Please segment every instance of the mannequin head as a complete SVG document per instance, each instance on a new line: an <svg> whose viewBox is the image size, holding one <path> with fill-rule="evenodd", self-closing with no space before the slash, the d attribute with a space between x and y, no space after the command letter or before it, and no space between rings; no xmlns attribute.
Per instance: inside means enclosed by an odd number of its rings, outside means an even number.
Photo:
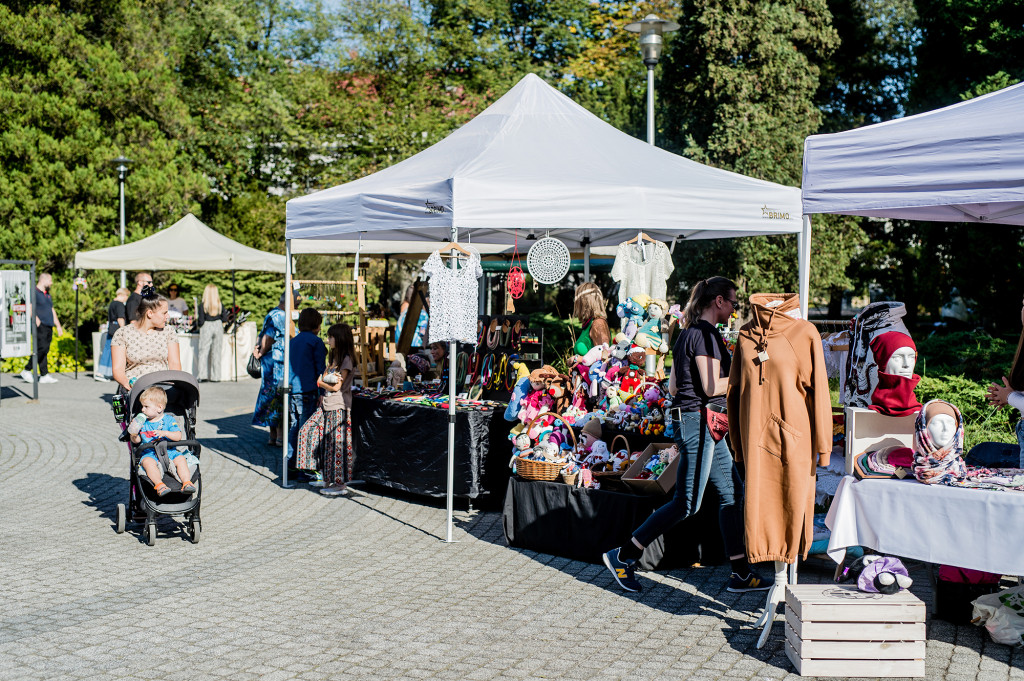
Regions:
<svg viewBox="0 0 1024 681"><path fill-rule="evenodd" d="M916 361L916 346L910 336L898 331L890 331L879 335L870 341L870 345L879 369L886 373L908 378L913 378Z"/></svg>
<svg viewBox="0 0 1024 681"><path fill-rule="evenodd" d="M926 427L931 438L936 447L944 447L950 443L956 433L958 425L956 412L948 403L941 401L930 402L926 415Z"/></svg>

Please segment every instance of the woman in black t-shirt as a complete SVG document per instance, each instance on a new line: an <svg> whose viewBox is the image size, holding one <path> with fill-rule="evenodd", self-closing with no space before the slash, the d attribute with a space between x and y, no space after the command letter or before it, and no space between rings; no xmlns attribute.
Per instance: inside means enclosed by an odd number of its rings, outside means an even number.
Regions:
<svg viewBox="0 0 1024 681"><path fill-rule="evenodd" d="M125 304L130 294L128 288L118 288L115 297L108 306L108 317L103 338L103 350L98 365L94 371L94 379L98 381L107 381L112 379L111 341L114 334L120 327L125 325L127 316Z"/></svg>
<svg viewBox="0 0 1024 681"><path fill-rule="evenodd" d="M718 492L720 529L732 566L732 573L727 587L732 593L769 589L771 585L753 571L746 559L742 503L743 487L724 436L728 423L722 428L718 422L725 420L725 396L731 359L716 325L726 323L738 306L736 285L725 277L713 277L697 283L684 313L683 327L674 345L669 392L675 396L669 414L674 420L675 441L680 453L674 498L654 512L634 533L630 542L605 554L603 560L621 587L629 591L641 591L641 586L634 576L634 567L644 548L674 525L698 511L708 483Z"/></svg>

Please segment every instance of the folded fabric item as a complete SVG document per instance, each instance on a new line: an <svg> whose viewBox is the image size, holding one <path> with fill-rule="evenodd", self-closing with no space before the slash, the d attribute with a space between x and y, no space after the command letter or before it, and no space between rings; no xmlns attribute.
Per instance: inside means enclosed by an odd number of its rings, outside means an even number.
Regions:
<svg viewBox="0 0 1024 681"><path fill-rule="evenodd" d="M891 446L875 451L866 452L854 458L854 475L859 479L901 479L912 475L913 457L913 452L910 448L899 446Z"/></svg>
<svg viewBox="0 0 1024 681"><path fill-rule="evenodd" d="M938 576L939 580L953 583L976 584L998 584L1001 579L1001 575L978 570L946 565L939 566Z"/></svg>

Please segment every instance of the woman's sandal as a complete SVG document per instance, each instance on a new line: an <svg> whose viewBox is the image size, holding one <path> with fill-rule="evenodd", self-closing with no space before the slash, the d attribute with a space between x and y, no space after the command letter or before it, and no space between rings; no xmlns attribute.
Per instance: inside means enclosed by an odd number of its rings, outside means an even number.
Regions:
<svg viewBox="0 0 1024 681"><path fill-rule="evenodd" d="M160 498L165 496L171 492L170 488L164 483L164 482L160 481L154 484L154 490Z"/></svg>

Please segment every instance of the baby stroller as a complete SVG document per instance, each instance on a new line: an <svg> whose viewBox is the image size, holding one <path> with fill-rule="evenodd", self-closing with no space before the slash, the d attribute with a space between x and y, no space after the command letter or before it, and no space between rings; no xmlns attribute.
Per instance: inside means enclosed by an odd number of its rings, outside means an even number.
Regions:
<svg viewBox="0 0 1024 681"><path fill-rule="evenodd" d="M128 395L126 408L118 418L123 430L120 439L128 443L130 452L129 491L128 504L117 504L116 529L117 534L125 533L126 523L143 523L146 542L151 546L155 545L158 516L184 517L192 543L198 543L201 535L200 509L202 486L198 462L190 465L191 479L197 491L191 495L181 492L182 484L174 475L174 466L165 464L163 481L172 491L161 498L154 490L154 484L139 465L141 457L151 451L162 461L166 461L166 447L185 447L198 459L202 446L195 439L196 412L199 402L199 387L194 377L189 373L178 371L162 371L148 374L137 379ZM148 387L160 386L166 391L168 400L165 412L175 417L183 431L183 439L176 442L131 443L126 428L134 416L141 412L140 396Z"/></svg>

